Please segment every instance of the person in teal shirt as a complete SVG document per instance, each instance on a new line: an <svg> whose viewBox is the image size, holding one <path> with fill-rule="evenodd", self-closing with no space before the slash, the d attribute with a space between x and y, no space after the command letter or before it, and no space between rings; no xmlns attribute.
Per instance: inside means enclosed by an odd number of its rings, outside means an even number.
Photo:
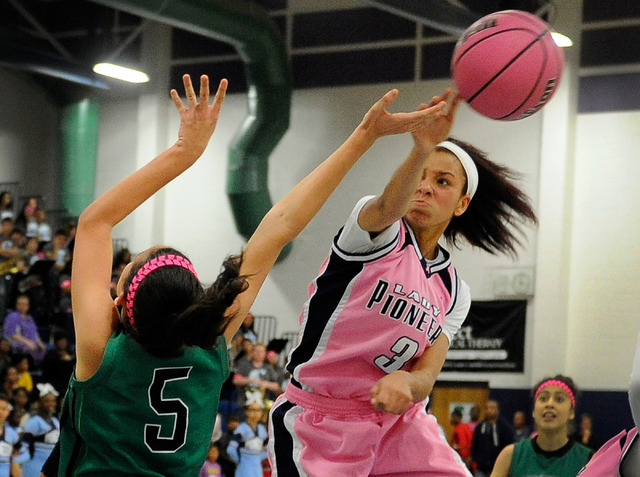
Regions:
<svg viewBox="0 0 640 477"><path fill-rule="evenodd" d="M575 477L591 458L593 451L569 437L569 425L575 416L575 411L577 390L572 378L561 375L556 375L542 380L534 389L534 406L533 415L538 433L533 437L505 447L498 456L490 477Z"/></svg>

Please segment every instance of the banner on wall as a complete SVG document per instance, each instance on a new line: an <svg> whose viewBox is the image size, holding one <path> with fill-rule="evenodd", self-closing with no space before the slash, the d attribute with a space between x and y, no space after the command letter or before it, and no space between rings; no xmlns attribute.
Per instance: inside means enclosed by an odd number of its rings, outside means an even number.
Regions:
<svg viewBox="0 0 640 477"><path fill-rule="evenodd" d="M443 371L470 372L515 372L519 373L524 371L524 351L526 314L527 300L501 300L497 301L473 301L469 313L458 333L454 336L443 367Z"/></svg>

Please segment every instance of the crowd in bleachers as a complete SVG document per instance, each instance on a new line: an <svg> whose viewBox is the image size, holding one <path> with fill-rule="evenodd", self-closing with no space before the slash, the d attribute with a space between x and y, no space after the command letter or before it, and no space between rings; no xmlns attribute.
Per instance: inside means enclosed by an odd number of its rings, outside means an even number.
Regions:
<svg viewBox="0 0 640 477"><path fill-rule="evenodd" d="M14 465L19 465L24 476L30 464L29 445L33 453L34 446L22 438L28 422L37 415L42 422L41 399L55 396L54 405L47 418L58 432L57 416L75 363L73 320L71 306L71 267L75 228L74 222L54 227L47 220L47 215L38 196L27 197L19 210L15 211L11 192L5 191L0 194L0 317L2 321L2 338L0 342L0 379L5 389L0 391L0 409L4 398L12 410L6 420L20 438L15 447ZM255 466L264 466L264 474L268 473L265 454L266 431L258 439L247 434L247 424L251 430L257 425L264 427L269 406L284 389L287 379L281 361L286 339L273 339L274 330L256 330L253 315L249 314L229 349L231 372L223 390L216 428L212 436L211 449L202 474L220 467L220 475L241 477L255 471ZM124 268L133 258L124 240L114 245L112 293ZM37 386L44 387L42 393Z"/></svg>
<svg viewBox="0 0 640 477"><path fill-rule="evenodd" d="M12 445L11 453L5 445L0 455L0 475L40 476L40 469L58 440L60 427L58 416L60 405L75 363L73 325L70 301L70 270L75 224L57 228L52 227L38 196L29 196L19 210L14 209L12 193L3 190L0 194L0 315L2 330L0 341L0 425L4 430L4 442Z"/></svg>

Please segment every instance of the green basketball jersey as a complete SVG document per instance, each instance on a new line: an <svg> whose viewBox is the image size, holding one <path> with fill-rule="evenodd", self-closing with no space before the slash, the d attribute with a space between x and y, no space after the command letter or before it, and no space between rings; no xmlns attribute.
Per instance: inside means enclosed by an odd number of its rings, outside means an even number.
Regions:
<svg viewBox="0 0 640 477"><path fill-rule="evenodd" d="M183 356L172 358L158 358L149 354L128 334L116 333L109 339L102 362L96 374L86 381L78 381L72 376L65 399L62 414L60 476L193 476L197 475L206 458L218 407L221 388L229 373L229 361L224 337L220 335L214 349L206 350L196 347L187 347Z"/></svg>
<svg viewBox="0 0 640 477"><path fill-rule="evenodd" d="M554 452L543 452L533 439L526 439L515 444L509 473L510 477L575 477L588 461L594 451L579 443L571 440L560 449Z"/></svg>

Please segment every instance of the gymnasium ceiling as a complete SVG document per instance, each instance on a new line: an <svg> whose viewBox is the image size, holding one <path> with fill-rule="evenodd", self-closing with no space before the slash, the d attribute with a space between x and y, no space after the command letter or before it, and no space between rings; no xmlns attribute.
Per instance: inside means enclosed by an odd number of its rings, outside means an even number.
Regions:
<svg viewBox="0 0 640 477"><path fill-rule="evenodd" d="M554 0L234 0L264 8L282 35L291 63L294 88L299 88L447 77L451 52L456 39L455 30L488 13L511 8L530 11L553 21ZM116 4L109 1L71 0L0 0L0 67L17 71L62 101L81 95L110 95L135 94L135 87L124 87L111 80L102 79L91 72L91 66L97 59L116 54L117 60L134 62L139 59L142 33L150 21L105 5ZM640 73L640 0L583 0L581 44L580 75ZM220 72L230 79L235 91L243 91L246 86L241 59L232 46L173 27L170 66L171 71L170 86L177 86L181 72ZM416 64L414 50L418 42L421 46L423 65Z"/></svg>

